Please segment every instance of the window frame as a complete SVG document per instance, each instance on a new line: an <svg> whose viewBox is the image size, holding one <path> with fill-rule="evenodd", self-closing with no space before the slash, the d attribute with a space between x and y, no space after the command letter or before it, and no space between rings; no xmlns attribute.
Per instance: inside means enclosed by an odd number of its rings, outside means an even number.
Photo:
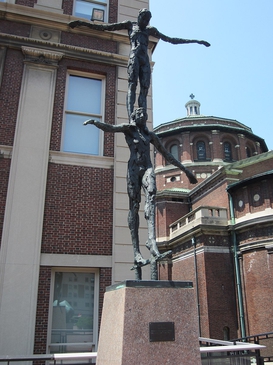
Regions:
<svg viewBox="0 0 273 365"><path fill-rule="evenodd" d="M96 8L96 5L104 6L104 23L108 23L109 19L109 0L102 1L98 0L74 0L73 3L73 16L77 17L77 15L75 13L76 9L76 5L77 1L83 1L89 3L94 4ZM86 19L90 21L92 16L92 12L91 11L90 18L86 17L80 19Z"/></svg>
<svg viewBox="0 0 273 365"><path fill-rule="evenodd" d="M94 314L93 321L93 334L92 351L97 351L98 339L99 307L99 268L90 268L68 267L54 267L51 271L50 294L49 304L48 319L47 344L47 353L51 353L50 350L55 348L58 344L55 347L51 342L52 323L53 317L53 305L55 282L55 272L64 272L85 273L89 273L87 274L93 273L95 274L94 287L94 307L93 316ZM69 343L60 343L59 346L61 345L64 346L69 345ZM85 342L79 342L79 345L85 345ZM69 353L68 351L64 353Z"/></svg>
<svg viewBox="0 0 273 365"><path fill-rule="evenodd" d="M232 145L230 141L224 141L223 146L224 161L227 162L232 162L233 160ZM226 152L226 147L228 147L228 152ZM229 156L228 158L226 157Z"/></svg>
<svg viewBox="0 0 273 365"><path fill-rule="evenodd" d="M70 151L64 151L65 135L66 121L66 117L68 113L78 115L78 116L82 115L82 116L86 115L86 119L96 118L104 122L105 118L105 109L106 87L106 78L105 76L92 73L81 72L81 71L68 70L66 77L65 90L65 96L63 114L63 118L61 140L61 152L67 154L87 155L88 156L101 157L104 153L104 132L100 129L98 129L99 138L98 143L99 145L98 150L98 154L92 154L84 152ZM100 80L102 81L101 94L101 114L90 114L82 112L74 112L67 109L68 96L69 86L69 76L83 77L84 78Z"/></svg>
<svg viewBox="0 0 273 365"><path fill-rule="evenodd" d="M203 162L207 161L207 149L206 142L203 140L198 140L196 143L196 147L197 161ZM204 147L204 158L199 158L199 151L198 146L202 144Z"/></svg>

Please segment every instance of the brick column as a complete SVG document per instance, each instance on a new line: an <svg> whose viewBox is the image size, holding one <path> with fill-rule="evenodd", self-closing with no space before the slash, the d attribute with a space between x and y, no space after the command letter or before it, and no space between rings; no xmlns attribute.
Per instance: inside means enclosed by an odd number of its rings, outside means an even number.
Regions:
<svg viewBox="0 0 273 365"><path fill-rule="evenodd" d="M240 154L239 158L242 159L246 158L246 144L245 135L241 134L238 134L239 139L240 141L239 154Z"/></svg>
<svg viewBox="0 0 273 365"><path fill-rule="evenodd" d="M212 140L213 144L211 146L211 157L212 161L217 162L219 162L223 160L223 146L221 142L220 144L220 135L219 130L212 130Z"/></svg>
<svg viewBox="0 0 273 365"><path fill-rule="evenodd" d="M188 163L193 161L193 154L192 147L190 143L190 133L188 132L184 133L183 132L182 139L182 147L183 151L182 156L182 162L184 163Z"/></svg>

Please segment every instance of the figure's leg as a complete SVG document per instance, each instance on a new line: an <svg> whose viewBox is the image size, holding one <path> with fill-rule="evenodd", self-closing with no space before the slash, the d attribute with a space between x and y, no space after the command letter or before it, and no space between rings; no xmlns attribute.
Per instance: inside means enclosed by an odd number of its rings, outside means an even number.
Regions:
<svg viewBox="0 0 273 365"><path fill-rule="evenodd" d="M128 192L129 200L129 204L128 225L130 230L133 248L134 254L134 264L140 266L148 264L150 260L145 260L142 256L140 252L139 241L139 207L141 198L140 189L140 184L138 181L138 176L134 175L134 171L128 170L127 181Z"/></svg>
<svg viewBox="0 0 273 365"><path fill-rule="evenodd" d="M157 245L156 241L155 226L155 205L156 185L154 172L152 168L151 168L146 171L143 178L142 184L145 195L145 217L147 221L148 227L148 239L146 243L146 247L150 250L151 255L150 262L151 276L151 280L158 280L158 271L157 262L165 258L166 257L171 255L172 251L168 251L164 253L160 254Z"/></svg>
<svg viewBox="0 0 273 365"><path fill-rule="evenodd" d="M129 82L128 85L128 89L127 98L126 102L128 115L129 119L129 121L134 110L134 106L136 98L136 93L137 83L131 82Z"/></svg>
<svg viewBox="0 0 273 365"><path fill-rule="evenodd" d="M131 54L129 59L127 71L128 73L128 90L126 102L128 115L130 121L131 114L133 113L135 101L136 99L136 92L139 73L139 65L138 58L133 54Z"/></svg>
<svg viewBox="0 0 273 365"><path fill-rule="evenodd" d="M150 64L148 59L147 62L147 63L140 67L139 73L140 87L140 92L138 100L138 106L141 107L145 108L146 111L147 109L147 97L150 85L151 73Z"/></svg>
<svg viewBox="0 0 273 365"><path fill-rule="evenodd" d="M147 248L150 250L151 255L155 257L161 256L156 243L155 224L155 203L156 187L155 176L153 168L149 168L145 173L142 180L142 184L145 196L145 208L144 206L145 219L147 220L148 230L148 239L146 243Z"/></svg>

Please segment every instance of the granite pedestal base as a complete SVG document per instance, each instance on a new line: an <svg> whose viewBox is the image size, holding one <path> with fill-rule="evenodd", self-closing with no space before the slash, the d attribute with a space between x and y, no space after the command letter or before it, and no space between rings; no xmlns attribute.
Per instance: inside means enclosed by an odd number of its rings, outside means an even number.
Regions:
<svg viewBox="0 0 273 365"><path fill-rule="evenodd" d="M157 365L161 364L180 365L201 365L198 335L198 323L196 306L193 287L191 282L165 281L133 281L129 280L119 284L108 287L104 297L103 309L98 349L97 365Z"/></svg>

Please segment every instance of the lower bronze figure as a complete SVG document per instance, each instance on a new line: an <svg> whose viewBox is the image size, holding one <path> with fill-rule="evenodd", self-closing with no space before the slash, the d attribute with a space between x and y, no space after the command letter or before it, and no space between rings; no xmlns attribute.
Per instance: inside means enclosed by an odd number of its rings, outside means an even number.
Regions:
<svg viewBox="0 0 273 365"><path fill-rule="evenodd" d="M134 254L134 264L132 268L136 273L136 279L141 281L141 268L147 264L151 264L151 280L157 280L157 262L170 255L171 251L166 252L161 254L158 249L156 241L155 226L155 207L156 185L155 175L150 155L150 144L153 144L158 151L165 157L167 161L181 169L187 176L190 182L195 184L197 181L194 175L188 170L166 150L155 133L150 131L146 125L148 117L146 109L141 107L134 110L131 116L129 123L114 125L94 120L88 120L83 125L92 124L103 131L115 133L120 132L124 133L126 141L130 150L130 157L128 162L127 181L127 189L129 200L129 205L128 224L130 231ZM141 190L142 188L145 196L145 202L144 213L148 228L148 237L146 242L146 246L150 252L150 259L144 259L140 251L139 232L139 210L141 198Z"/></svg>

